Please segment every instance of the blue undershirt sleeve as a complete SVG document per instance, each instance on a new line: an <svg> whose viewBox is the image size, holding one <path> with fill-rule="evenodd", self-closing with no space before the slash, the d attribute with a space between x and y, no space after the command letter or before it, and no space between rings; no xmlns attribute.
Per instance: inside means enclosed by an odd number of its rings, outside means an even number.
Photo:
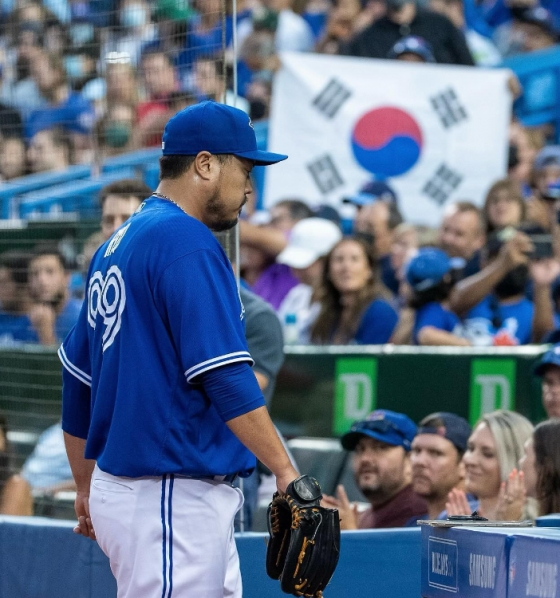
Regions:
<svg viewBox="0 0 560 598"><path fill-rule="evenodd" d="M265 405L264 398L248 362L238 362L209 370L199 376L198 382L202 384L206 394L215 407L224 422L228 421Z"/></svg>
<svg viewBox="0 0 560 598"><path fill-rule="evenodd" d="M62 429L69 434L79 438L86 439L88 434L90 422L91 398L91 389L72 374L65 368L62 371L63 384L62 395L63 395L62 422Z"/></svg>

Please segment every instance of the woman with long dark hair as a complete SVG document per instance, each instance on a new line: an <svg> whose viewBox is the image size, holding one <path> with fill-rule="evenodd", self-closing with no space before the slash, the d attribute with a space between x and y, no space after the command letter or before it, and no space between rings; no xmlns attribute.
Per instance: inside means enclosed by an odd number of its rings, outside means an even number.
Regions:
<svg viewBox="0 0 560 598"><path fill-rule="evenodd" d="M556 418L543 422L536 426L532 436L525 444L525 453L518 464L525 475L525 483L527 495L536 498L538 502L539 515L546 515L560 512L560 419Z"/></svg>
<svg viewBox="0 0 560 598"><path fill-rule="evenodd" d="M488 234L502 230L509 226L516 228L524 222L526 215L526 205L518 183L509 179L500 179L491 186L486 196L483 210Z"/></svg>
<svg viewBox="0 0 560 598"><path fill-rule="evenodd" d="M329 344L342 345L355 343L362 344L383 344L389 341L398 320L397 314L388 301L390 294L380 281L378 266L369 244L357 237L347 237L338 242L327 256L321 284L317 294L320 305L320 312L311 329L311 343L316 344Z"/></svg>

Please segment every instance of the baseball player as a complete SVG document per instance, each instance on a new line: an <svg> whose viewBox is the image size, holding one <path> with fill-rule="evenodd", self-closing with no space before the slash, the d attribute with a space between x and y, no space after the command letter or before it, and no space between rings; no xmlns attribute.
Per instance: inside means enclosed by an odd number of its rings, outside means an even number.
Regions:
<svg viewBox="0 0 560 598"><path fill-rule="evenodd" d="M236 476L248 476L255 466L255 455L276 475L278 490L282 492L297 475L268 416L251 364L244 333L244 313L229 260L211 232L233 227L251 189L250 174L252 166L274 164L288 156L259 151L250 119L240 110L212 102L202 102L178 113L165 125L159 187L95 254L89 269L85 303L78 322L58 351L63 367L63 427L67 452L77 486L76 511L79 520L75 531L96 540L109 559L118 587L118 598L200 596L205 598L242 597L242 589L232 520L243 501L240 491L231 484Z"/></svg>

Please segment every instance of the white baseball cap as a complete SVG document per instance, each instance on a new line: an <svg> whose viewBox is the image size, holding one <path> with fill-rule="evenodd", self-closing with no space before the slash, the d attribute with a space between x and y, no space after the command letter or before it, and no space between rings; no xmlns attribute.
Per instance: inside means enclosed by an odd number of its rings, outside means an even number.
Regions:
<svg viewBox="0 0 560 598"><path fill-rule="evenodd" d="M300 269L304 269L310 266L318 259L326 255L342 237L342 233L339 227L331 221L321 218L306 218L298 222L293 228L288 245L278 256L276 262L295 268Z"/></svg>

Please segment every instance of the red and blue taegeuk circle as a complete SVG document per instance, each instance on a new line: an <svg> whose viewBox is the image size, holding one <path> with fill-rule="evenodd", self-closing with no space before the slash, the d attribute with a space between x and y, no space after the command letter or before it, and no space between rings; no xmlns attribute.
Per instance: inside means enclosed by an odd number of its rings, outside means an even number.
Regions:
<svg viewBox="0 0 560 598"><path fill-rule="evenodd" d="M369 111L360 117L353 128L351 142L354 155L358 163L365 169L380 179L402 175L407 172L415 165L419 158L422 150L423 140L422 132L416 120L409 113L394 107L381 107Z"/></svg>

